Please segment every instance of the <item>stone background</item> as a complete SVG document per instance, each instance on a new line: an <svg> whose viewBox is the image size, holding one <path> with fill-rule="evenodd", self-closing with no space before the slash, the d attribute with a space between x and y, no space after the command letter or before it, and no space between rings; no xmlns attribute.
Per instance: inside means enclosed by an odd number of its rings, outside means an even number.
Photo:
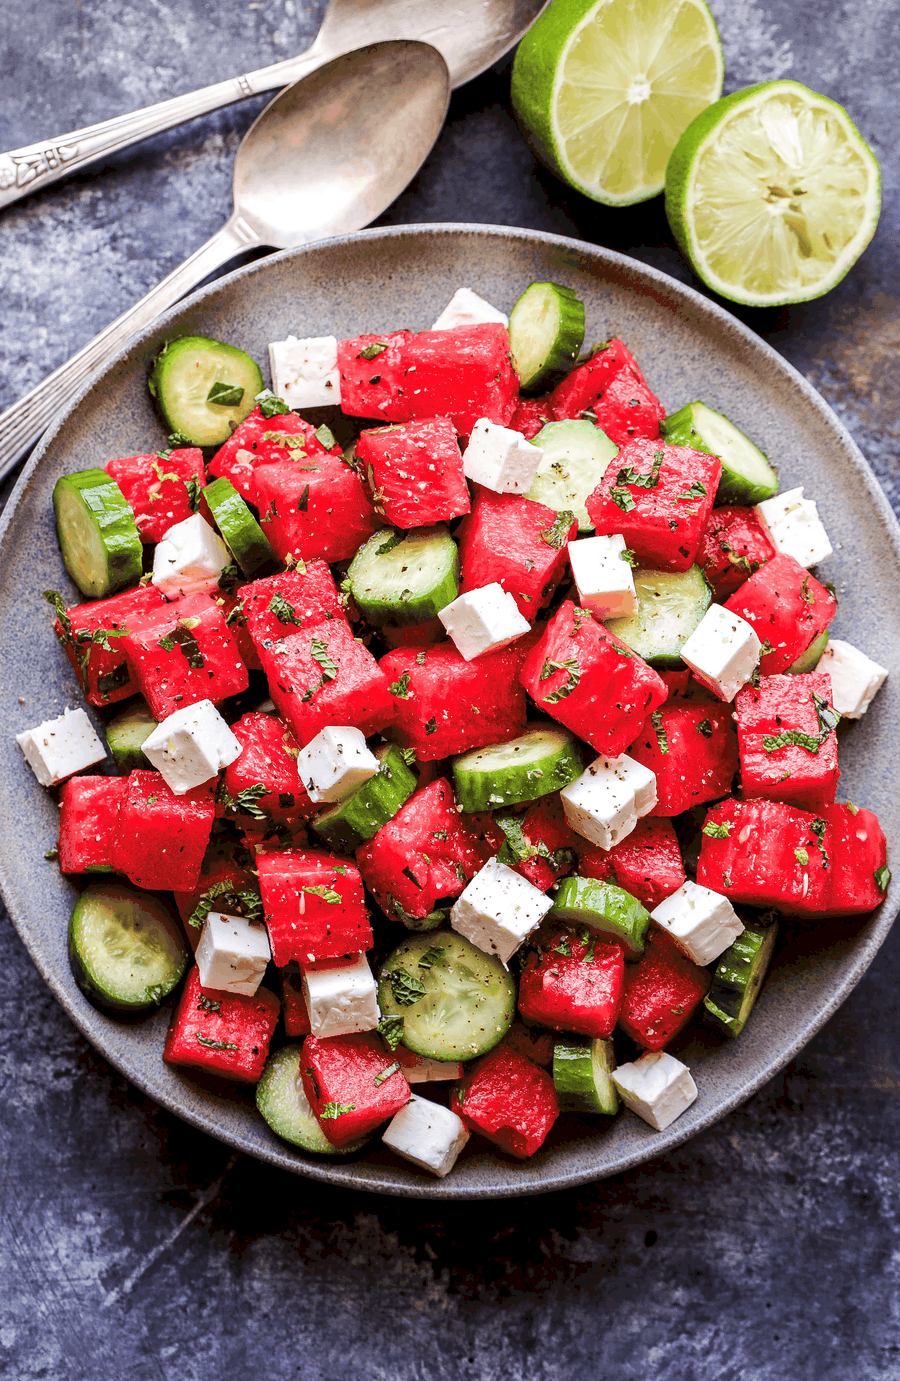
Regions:
<svg viewBox="0 0 900 1381"><path fill-rule="evenodd" d="M899 1381L898 1077L900 937L892 937L855 993L796 1061L745 1105L671 1156L604 1183L528 1200L451 1207L339 1193L236 1155L150 1103L97 1056L56 1005L4 916L0 924L0 1376L101 1381L231 1381L252 1369L279 1381L569 1381L574 1376L652 1381ZM897 265L900 5L894 0L712 0L726 50L726 89L788 75L844 103L883 164L885 205L878 234L859 264L829 297L797 308L738 312L825 394L870 460L896 509L900 509ZM265 100L256 98L174 131L13 206L0 219L0 409L40 380L203 242L226 219L235 147ZM312 40L322 9L303 0L75 0L48 0L40 9L0 0L0 148L12 148L286 57ZM622 212L596 207L537 169L509 114L509 60L455 93L447 126L422 173L382 222L481 221L559 232L608 245L692 282L668 231L660 200Z"/></svg>

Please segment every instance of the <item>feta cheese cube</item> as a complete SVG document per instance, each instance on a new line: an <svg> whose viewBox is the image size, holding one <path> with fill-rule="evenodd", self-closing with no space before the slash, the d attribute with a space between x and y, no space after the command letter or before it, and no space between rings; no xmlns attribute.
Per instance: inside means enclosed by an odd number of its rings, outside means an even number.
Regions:
<svg viewBox="0 0 900 1381"><path fill-rule="evenodd" d="M698 965L705 966L724 952L743 931L744 927L727 898L691 881L687 881L682 887L661 902L651 913L652 919L670 934L679 948Z"/></svg>
<svg viewBox="0 0 900 1381"><path fill-rule="evenodd" d="M417 1095L412 1095L409 1101L392 1119L383 1135L384 1144L417 1167L443 1178L449 1173L470 1136L469 1130L458 1116L448 1108Z"/></svg>
<svg viewBox="0 0 900 1381"><path fill-rule="evenodd" d="M459 596L439 611L438 617L464 660L470 661L488 652L504 647L530 631L530 625L519 610L512 595L496 582Z"/></svg>
<svg viewBox="0 0 900 1381"><path fill-rule="evenodd" d="M620 1066L611 1075L625 1105L635 1112L655 1130L662 1131L681 1115L698 1098L698 1090L687 1066L666 1052L647 1052L634 1062Z"/></svg>
<svg viewBox="0 0 900 1381"><path fill-rule="evenodd" d="M300 752L297 759L298 772L311 801L334 803L346 799L365 781L375 776L379 772L380 762L367 747L365 737L359 728L351 726L326 726Z"/></svg>
<svg viewBox="0 0 900 1381"><path fill-rule="evenodd" d="M682 659L704 686L725 702L731 702L743 685L748 682L759 661L761 642L750 624L738 615L717 604L712 604L681 650Z"/></svg>
<svg viewBox="0 0 900 1381"><path fill-rule="evenodd" d="M174 712L156 727L142 745L142 751L176 794L182 794L216 777L218 772L237 759L243 750L241 744L212 702L207 699Z"/></svg>
<svg viewBox="0 0 900 1381"><path fill-rule="evenodd" d="M467 478L495 492L525 494L530 489L543 455L542 449L528 441L518 432L483 418L475 422L464 456L464 472Z"/></svg>
<svg viewBox="0 0 900 1381"><path fill-rule="evenodd" d="M553 905L552 899L507 866L492 858L475 876L454 903L450 913L451 926L485 953L497 955L505 965L528 935L537 927Z"/></svg>
<svg viewBox="0 0 900 1381"><path fill-rule="evenodd" d="M854 719L861 718L888 676L888 670L848 643L838 639L831 639L816 667L816 672L827 672L831 678L833 707L844 717Z"/></svg>
<svg viewBox="0 0 900 1381"><path fill-rule="evenodd" d="M496 322L508 327L508 316L495 308L471 289L464 287L458 289L433 325L431 330L440 330Z"/></svg>
<svg viewBox="0 0 900 1381"><path fill-rule="evenodd" d="M255 995L271 957L271 952L265 924L251 922L244 918L211 911L205 920L196 952L201 987L219 991L251 996Z"/></svg>
<svg viewBox="0 0 900 1381"><path fill-rule="evenodd" d="M625 537L619 533L570 541L567 546L570 563L578 592L580 606L590 609L599 619L625 617L637 612L637 600L632 569L622 555L626 548Z"/></svg>
<svg viewBox="0 0 900 1381"><path fill-rule="evenodd" d="M816 502L803 497L803 488L799 487L775 496L756 505L754 510L777 552L791 556L801 565L808 568L831 555L833 550L826 531L819 518Z"/></svg>
<svg viewBox="0 0 900 1381"><path fill-rule="evenodd" d="M625 755L614 758L599 756L581 776L559 793L567 821L576 832L607 851L633 831L639 819L653 809L657 801L656 776L650 769Z"/></svg>
<svg viewBox="0 0 900 1381"><path fill-rule="evenodd" d="M337 339L333 336L300 339L290 334L286 340L268 344L273 393L295 409L324 406L341 402L340 375L337 362Z"/></svg>
<svg viewBox="0 0 900 1381"><path fill-rule="evenodd" d="M17 735L16 740L39 783L46 787L56 785L72 775L105 759L106 753L84 709L66 709L63 715Z"/></svg>
<svg viewBox="0 0 900 1381"><path fill-rule="evenodd" d="M318 1038L331 1037L375 1029L380 1019L380 1011L377 1000L377 985L364 954L360 954L353 964L325 965L314 965L304 968L302 982L312 1033Z"/></svg>
<svg viewBox="0 0 900 1381"><path fill-rule="evenodd" d="M463 1063L453 1061L441 1061L421 1056L401 1045L396 1048L394 1054L408 1083L446 1081L456 1081L463 1076Z"/></svg>
<svg viewBox="0 0 900 1381"><path fill-rule="evenodd" d="M229 549L200 514L196 514L169 528L155 549L152 582L167 598L174 599L197 593L208 592L217 586L222 570L231 563L232 559Z"/></svg>

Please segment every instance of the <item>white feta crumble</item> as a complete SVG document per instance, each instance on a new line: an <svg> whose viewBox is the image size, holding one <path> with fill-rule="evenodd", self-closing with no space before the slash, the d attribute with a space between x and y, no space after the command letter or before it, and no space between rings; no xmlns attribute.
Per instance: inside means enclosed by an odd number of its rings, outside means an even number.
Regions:
<svg viewBox="0 0 900 1381"><path fill-rule="evenodd" d="M519 432L482 418L475 422L463 459L465 476L470 480L498 493L526 494L531 487L543 455L542 449L526 440Z"/></svg>
<svg viewBox="0 0 900 1381"><path fill-rule="evenodd" d="M815 670L829 674L831 681L833 707L844 717L852 719L861 718L888 676L888 670L848 643L839 639L831 639Z"/></svg>
<svg viewBox="0 0 900 1381"><path fill-rule="evenodd" d="M441 1105L414 1094L392 1119L383 1135L384 1144L417 1167L441 1177L449 1174L471 1133L456 1113Z"/></svg>
<svg viewBox="0 0 900 1381"><path fill-rule="evenodd" d="M244 918L211 911L206 917L196 951L196 957L201 987L219 991L251 996L255 995L271 957L271 952L265 924L251 922Z"/></svg>
<svg viewBox="0 0 900 1381"><path fill-rule="evenodd" d="M805 568L811 567L832 554L833 549L825 529L819 517L816 502L803 497L803 488L799 487L772 497L756 505L754 511L777 552L792 557Z"/></svg>
<svg viewBox="0 0 900 1381"><path fill-rule="evenodd" d="M142 751L176 794L182 794L214 778L220 771L238 758L243 750L242 745L211 701L205 699L173 713L159 723L142 745Z"/></svg>
<svg viewBox="0 0 900 1381"><path fill-rule="evenodd" d="M621 555L627 550L624 535L610 534L570 541L567 545L568 556L578 592L580 606L590 609L599 619L625 617L637 612L637 600L631 564Z"/></svg>
<svg viewBox="0 0 900 1381"><path fill-rule="evenodd" d="M614 758L601 756L594 760L581 776L559 793L567 821L576 832L607 851L633 831L639 819L653 809L657 801L656 776L650 769L623 754Z"/></svg>
<svg viewBox="0 0 900 1381"><path fill-rule="evenodd" d="M359 728L351 726L325 726L299 753L297 760L298 773L312 803L335 803L347 798L365 781L375 776L380 768L379 761L367 747L365 737Z"/></svg>
<svg viewBox="0 0 900 1381"><path fill-rule="evenodd" d="M207 592L217 587L222 570L233 561L226 545L199 513L169 528L155 549L152 582L167 598L175 599L197 593Z"/></svg>
<svg viewBox="0 0 900 1381"><path fill-rule="evenodd" d="M453 904L450 914L451 926L485 953L497 955L505 965L525 939L539 924L552 907L553 901L523 877L493 857L480 870Z"/></svg>
<svg viewBox="0 0 900 1381"><path fill-rule="evenodd" d="M106 753L84 709L65 709L63 715L18 734L16 740L39 783L44 787L54 786L76 773L105 759Z"/></svg>
<svg viewBox="0 0 900 1381"><path fill-rule="evenodd" d="M316 964L304 968L302 982L312 1033L318 1038L331 1037L376 1029L381 1015L377 1000L377 985L364 954L360 954L354 963L338 965Z"/></svg>
<svg viewBox="0 0 900 1381"><path fill-rule="evenodd" d="M447 1081L457 1081L463 1077L463 1063L454 1061L442 1061L421 1056L401 1045L395 1049L394 1054L408 1083Z"/></svg>
<svg viewBox="0 0 900 1381"><path fill-rule="evenodd" d="M318 407L342 402L336 336L300 339L290 334L286 340L268 344L273 393L294 409Z"/></svg>
<svg viewBox="0 0 900 1381"><path fill-rule="evenodd" d="M681 650L682 659L704 686L725 702L732 702L737 693L749 680L759 661L762 644L751 625L740 616L717 604L712 604Z"/></svg>
<svg viewBox="0 0 900 1381"><path fill-rule="evenodd" d="M698 1090L687 1066L666 1052L646 1052L634 1062L620 1066L611 1075L625 1105L637 1114L655 1130L662 1131L691 1106L698 1096Z"/></svg>
<svg viewBox="0 0 900 1381"><path fill-rule="evenodd" d="M698 965L705 966L721 955L743 931L744 927L727 898L691 881L686 881L682 887L661 902L651 913L652 919L670 935L680 950Z"/></svg>
<svg viewBox="0 0 900 1381"><path fill-rule="evenodd" d="M431 330L452 329L458 327L492 323L497 322L508 328L508 316L497 309L468 287L462 287L456 291L448 304L434 323Z"/></svg>
<svg viewBox="0 0 900 1381"><path fill-rule="evenodd" d="M530 625L518 608L512 595L496 582L459 596L438 612L438 617L464 660L470 661L486 653L504 647L530 631Z"/></svg>

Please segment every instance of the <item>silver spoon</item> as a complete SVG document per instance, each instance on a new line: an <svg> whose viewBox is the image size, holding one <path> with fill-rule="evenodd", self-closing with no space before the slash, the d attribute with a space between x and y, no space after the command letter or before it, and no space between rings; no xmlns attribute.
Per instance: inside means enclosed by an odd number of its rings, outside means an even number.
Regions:
<svg viewBox="0 0 900 1381"><path fill-rule="evenodd" d="M389 41L344 54L284 91L266 107L245 135L236 155L233 178L234 211L224 226L179 267L63 365L0 416L0 478L4 477L108 357L215 269L249 247L264 245L287 248L363 228L392 203L420 168L441 130L449 103L450 79L446 64L437 50L421 42Z"/></svg>
<svg viewBox="0 0 900 1381"><path fill-rule="evenodd" d="M0 155L0 209L78 169L197 116L300 79L339 54L379 41L398 38L426 41L438 49L447 62L454 87L478 75L515 45L549 0L330 0L321 28L311 48L304 53L257 70L55 138L44 140Z"/></svg>

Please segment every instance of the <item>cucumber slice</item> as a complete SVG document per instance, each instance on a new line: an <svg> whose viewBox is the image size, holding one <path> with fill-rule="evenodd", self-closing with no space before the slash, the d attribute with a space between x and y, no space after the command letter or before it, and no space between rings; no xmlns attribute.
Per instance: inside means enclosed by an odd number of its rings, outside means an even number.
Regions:
<svg viewBox="0 0 900 1381"><path fill-rule="evenodd" d="M168 431L179 434L186 444L203 447L223 444L254 408L256 395L264 389L260 368L243 350L203 336L185 336L166 343L155 362L147 383Z"/></svg>
<svg viewBox="0 0 900 1381"><path fill-rule="evenodd" d="M120 588L138 583L142 573L143 547L133 513L118 485L102 469L92 469L60 477L54 488L53 501L60 548L67 571L83 594L96 598L105 597Z"/></svg>
<svg viewBox="0 0 900 1381"><path fill-rule="evenodd" d="M619 1095L610 1074L617 1066L612 1040L567 1037L554 1043L552 1075L561 1111L615 1115L620 1107Z"/></svg>
<svg viewBox="0 0 900 1381"><path fill-rule="evenodd" d="M552 376L565 372L574 364L583 343L585 330L584 305L571 288L559 284L535 282L529 285L513 306L509 319L510 352L523 390L535 389L547 383Z"/></svg>
<svg viewBox="0 0 900 1381"><path fill-rule="evenodd" d="M378 999L383 1017L403 1017L402 1044L423 1057L444 1061L464 1061L480 1056L495 1046L510 1027L515 1009L515 983L498 958L483 953L458 933L445 930L409 937L389 957L381 968Z"/></svg>
<svg viewBox="0 0 900 1381"><path fill-rule="evenodd" d="M719 1029L732 1036L738 1036L744 1028L754 1005L771 960L777 933L777 926L774 922L767 926L749 925L720 958L715 970L710 990L704 1001L706 1019Z"/></svg>
<svg viewBox="0 0 900 1381"><path fill-rule="evenodd" d="M477 812L532 800L562 789L580 776L585 767L574 736L559 726L543 723L535 723L528 726L525 733L510 741L474 750L453 759L452 768L457 801L464 811Z"/></svg>
<svg viewBox="0 0 900 1381"><path fill-rule="evenodd" d="M662 434L669 444L688 447L718 456L722 465L722 473L716 496L716 504L754 505L778 492L778 476L765 454L724 416L700 401L685 406L661 423Z"/></svg>
<svg viewBox="0 0 900 1381"><path fill-rule="evenodd" d="M702 619L712 601L712 592L700 568L694 565L684 572L675 573L641 570L634 570L634 582L638 608L633 615L605 620L605 626L650 665L664 669L681 667L681 650Z"/></svg>
<svg viewBox="0 0 900 1381"><path fill-rule="evenodd" d="M814 671L828 644L829 638L828 629L824 629L810 645L808 649L797 658L795 662L788 667L785 674L806 674Z"/></svg>
<svg viewBox="0 0 900 1381"><path fill-rule="evenodd" d="M367 1137L339 1149L332 1145L322 1131L305 1094L300 1073L302 1054L302 1044L292 1044L280 1049L267 1060L265 1068L256 1090L256 1106L261 1115L272 1130L280 1137L305 1151L322 1155L344 1156L360 1150L366 1143Z"/></svg>
<svg viewBox="0 0 900 1381"><path fill-rule="evenodd" d="M400 748L393 744L381 744L374 751L380 765L378 773L366 781L348 798L323 811L311 821L312 830L335 852L348 854L373 837L400 809L416 790L417 778L404 761Z"/></svg>
<svg viewBox="0 0 900 1381"><path fill-rule="evenodd" d="M181 980L189 957L180 927L162 901L155 895L116 881L101 881L88 886L75 904L69 927L69 959L77 984L93 1003L119 1013L139 1013L159 1005Z"/></svg>
<svg viewBox="0 0 900 1381"><path fill-rule="evenodd" d="M351 594L362 616L375 627L390 624L396 626L417 625L431 619L459 595L459 558L456 544L443 523L402 533L389 528L375 533L356 554L348 570Z"/></svg>
<svg viewBox="0 0 900 1381"><path fill-rule="evenodd" d="M621 944L628 959L637 959L643 954L645 937L650 923L650 914L637 899L617 885L576 875L565 878L559 885L549 919L572 925L586 926Z"/></svg>
<svg viewBox="0 0 900 1381"><path fill-rule="evenodd" d="M571 509L577 519L580 533L594 530L585 506L587 498L601 481L610 462L618 453L618 449L602 430L588 420L566 420L546 424L533 439L533 444L541 448L544 454L526 498L560 512Z"/></svg>
<svg viewBox="0 0 900 1381"><path fill-rule="evenodd" d="M281 564L248 506L227 478L222 477L207 486L203 493L219 532L233 555L242 573L250 579L262 577L277 569Z"/></svg>
<svg viewBox="0 0 900 1381"><path fill-rule="evenodd" d="M158 724L144 700L140 699L133 702L107 723L105 730L105 737L119 773L124 775L135 769L146 769L153 767L142 751L142 744Z"/></svg>

